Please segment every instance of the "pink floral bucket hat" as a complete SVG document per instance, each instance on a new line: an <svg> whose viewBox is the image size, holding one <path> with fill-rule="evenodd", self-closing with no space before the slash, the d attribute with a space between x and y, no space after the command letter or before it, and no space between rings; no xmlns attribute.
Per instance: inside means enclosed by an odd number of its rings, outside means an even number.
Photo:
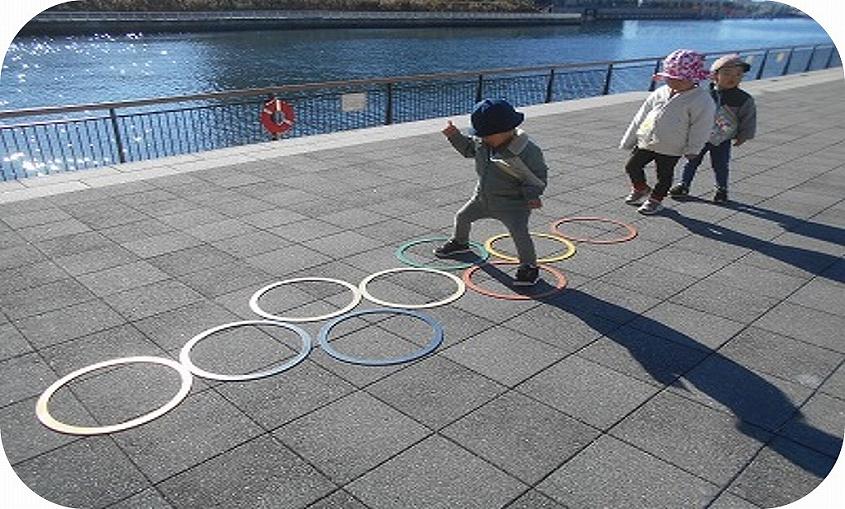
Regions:
<svg viewBox="0 0 845 509"><path fill-rule="evenodd" d="M710 77L710 72L705 69L705 59L704 55L693 50L683 49L678 49L669 54L663 61L663 65L662 70L654 75L654 79L672 79L687 80L695 82L706 79Z"/></svg>

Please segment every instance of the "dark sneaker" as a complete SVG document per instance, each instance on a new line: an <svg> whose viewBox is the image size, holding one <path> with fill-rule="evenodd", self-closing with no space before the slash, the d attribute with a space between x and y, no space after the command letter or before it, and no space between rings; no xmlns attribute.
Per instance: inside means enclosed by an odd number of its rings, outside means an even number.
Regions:
<svg viewBox="0 0 845 509"><path fill-rule="evenodd" d="M637 209L638 212L645 215L652 215L656 214L661 211L663 207L660 201L649 198Z"/></svg>
<svg viewBox="0 0 845 509"><path fill-rule="evenodd" d="M517 271L515 280L514 281L514 286L531 286L537 283L539 279L539 267L519 267Z"/></svg>
<svg viewBox="0 0 845 509"><path fill-rule="evenodd" d="M639 205L646 196L650 195L652 191L651 187L647 186L641 190L632 189L625 199L625 204L635 205Z"/></svg>
<svg viewBox="0 0 845 509"><path fill-rule="evenodd" d="M471 251L469 244L455 242L454 240L450 240L441 246L433 250L434 255L439 258L448 258L460 254L472 252Z"/></svg>
<svg viewBox="0 0 845 509"><path fill-rule="evenodd" d="M713 197L713 202L719 204L728 202L727 190L719 188L716 191Z"/></svg>
<svg viewBox="0 0 845 509"><path fill-rule="evenodd" d="M686 184L682 183L677 183L669 189L669 195L674 198L675 197L686 197L689 193L689 188Z"/></svg>

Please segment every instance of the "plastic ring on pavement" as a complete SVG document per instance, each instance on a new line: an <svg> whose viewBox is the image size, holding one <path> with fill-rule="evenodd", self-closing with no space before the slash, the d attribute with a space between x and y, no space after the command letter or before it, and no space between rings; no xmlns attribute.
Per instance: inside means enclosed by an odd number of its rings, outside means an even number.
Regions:
<svg viewBox="0 0 845 509"><path fill-rule="evenodd" d="M420 268L429 268L443 270L461 270L485 261L489 258L490 254L483 245L473 241L469 242L470 247L475 249L474 254L479 257L477 262L464 262L453 264L446 264L424 265L412 260L406 255L406 251L413 246L427 242L444 241L444 242L450 239L445 237L431 237L413 240L406 243L397 248L395 254L398 259L409 266Z"/></svg>
<svg viewBox="0 0 845 509"><path fill-rule="evenodd" d="M386 307L409 309L418 309L431 308L444 305L453 302L462 296L466 289L464 282L458 277L450 273L435 269L415 267L401 267L384 270L373 274L365 278L359 285L359 291L367 300ZM449 278L456 284L457 288L455 292L449 296L439 301L421 304L411 304L395 303L382 300L375 297L370 294L367 288L367 284L376 278L382 275L400 272L424 272L436 274Z"/></svg>
<svg viewBox="0 0 845 509"><path fill-rule="evenodd" d="M576 251L576 246L569 240L558 235L530 232L532 236L551 239L562 243L567 247L567 251L560 255L544 258L538 258L537 263L550 263L564 260L574 255ZM485 242L484 247L493 255L503 260L511 262L519 262L518 258L499 252L493 248L493 243L504 238L510 237L509 233L494 236L490 238Z"/></svg>
<svg viewBox="0 0 845 509"><path fill-rule="evenodd" d="M553 233L572 241L595 244L608 244L619 243L631 240L636 237L638 233L635 227L617 220L608 218L588 216L579 216L575 217L567 217L557 220L550 226ZM614 224L625 228L629 232L625 236L614 239L597 240L597 239L573 237L562 233L559 228L561 224L565 223L580 222L585 222L587 221L594 221Z"/></svg>
<svg viewBox="0 0 845 509"><path fill-rule="evenodd" d="M483 266L477 266L467 269L463 274L463 279L467 287L483 295L499 299L508 300L535 300L547 297L561 291L566 287L567 283L565 275L558 270L550 266L542 265L538 265L539 270L544 270L554 275L557 280L557 285L550 290L534 295L527 295L515 293L509 294L498 293L486 289L475 284L472 280L472 275ZM488 265L519 265L519 262L495 261Z"/></svg>
<svg viewBox="0 0 845 509"><path fill-rule="evenodd" d="M302 277L275 282L260 289L253 294L249 301L249 305L253 312L267 319L285 322L295 322L293 323L320 321L335 317L343 314L353 309L360 303L362 296L357 287L345 281L337 279L318 277ZM298 282L324 282L335 283L345 287L351 291L353 295L351 302L346 306L339 310L319 316L311 317L289 317L274 315L263 310L258 303L259 299L267 292L279 286Z"/></svg>

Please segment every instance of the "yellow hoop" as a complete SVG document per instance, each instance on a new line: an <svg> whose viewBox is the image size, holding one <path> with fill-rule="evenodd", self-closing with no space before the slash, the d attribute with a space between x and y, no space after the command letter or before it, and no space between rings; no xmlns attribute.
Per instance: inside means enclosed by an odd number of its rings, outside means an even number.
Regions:
<svg viewBox="0 0 845 509"><path fill-rule="evenodd" d="M538 259L536 263L550 263L564 260L574 255L576 251L576 247L574 243L569 240L557 235L548 234L544 233L530 232L530 235L554 240L562 243L567 247L567 251L560 255L552 257ZM484 248L491 254L503 260L514 262L519 262L518 258L499 252L492 247L493 243L499 240L511 236L507 233L494 236L485 241Z"/></svg>

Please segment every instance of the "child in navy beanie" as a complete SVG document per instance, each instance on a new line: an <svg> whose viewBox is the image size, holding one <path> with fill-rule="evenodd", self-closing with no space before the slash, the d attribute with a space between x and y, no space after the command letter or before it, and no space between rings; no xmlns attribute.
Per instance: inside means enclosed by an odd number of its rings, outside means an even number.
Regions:
<svg viewBox="0 0 845 509"><path fill-rule="evenodd" d="M530 140L525 132L518 128L524 119L524 114L514 110L513 106L503 99L495 100L485 99L476 105L471 115L471 137L465 136L449 121L447 126L442 132L457 151L466 158L474 158L478 181L473 196L456 214L454 234L450 240L435 250L434 254L442 259L470 251L469 236L472 222L484 218L493 218L502 222L508 230L515 244L520 264L513 285L522 286L534 285L539 279L536 254L528 226L531 210L542 207L541 196L546 186L548 169L545 163L541 149Z"/></svg>

